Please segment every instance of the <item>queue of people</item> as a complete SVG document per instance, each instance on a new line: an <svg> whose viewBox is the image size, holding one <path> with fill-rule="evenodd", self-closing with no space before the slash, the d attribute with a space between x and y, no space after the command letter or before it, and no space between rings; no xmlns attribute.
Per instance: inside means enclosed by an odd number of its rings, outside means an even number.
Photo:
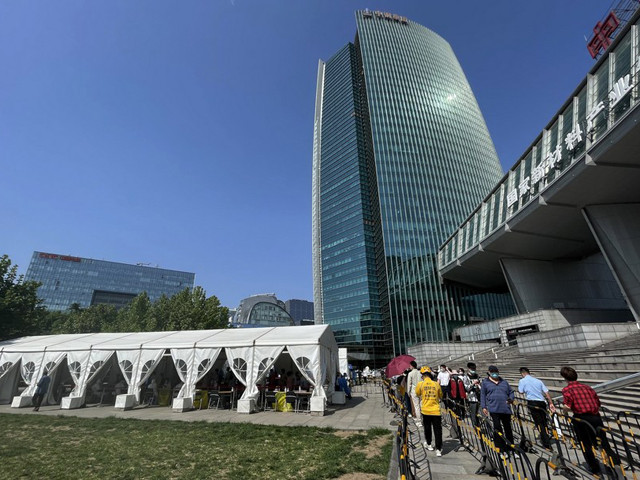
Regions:
<svg viewBox="0 0 640 480"><path fill-rule="evenodd" d="M442 456L442 427L441 414L446 406L461 420L468 414L472 426L479 429L482 418L490 419L493 426L495 444L502 454L520 458L512 447L515 443L512 421L516 389L523 397L534 427L538 434L542 448L552 451L552 443L548 417L556 412L556 407L546 385L539 379L533 376L527 367L520 367L520 379L516 388L500 375L500 369L494 365L487 366L486 374L481 377L474 362L469 362L466 368L451 369L444 364L433 370L428 366L419 367L413 360L408 369L394 379L397 395L404 403L416 426L424 428L424 448L429 451L436 450L436 456ZM563 397L562 411L573 412L575 437L584 446L583 453L589 470L595 474L600 473L600 467L592 448L599 443L615 464L615 456L602 430L603 422L599 413L600 401L596 392L590 386L577 382L577 373L572 367L563 367L559 373L568 383L562 391ZM456 435L462 440L462 433L458 430ZM459 429L454 423L451 428Z"/></svg>

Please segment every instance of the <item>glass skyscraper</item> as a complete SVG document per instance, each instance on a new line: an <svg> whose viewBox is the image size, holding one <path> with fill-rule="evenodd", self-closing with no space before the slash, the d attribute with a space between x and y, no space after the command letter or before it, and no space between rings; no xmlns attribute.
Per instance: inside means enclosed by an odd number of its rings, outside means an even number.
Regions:
<svg viewBox="0 0 640 480"><path fill-rule="evenodd" d="M153 303L163 295L170 297L187 288L193 289L195 277L194 273L151 267L41 252L35 251L25 276L27 281L36 281L42 284L38 289L38 297L43 299L43 305L49 310L67 310L75 303L84 308L94 304L106 304L122 307L142 292L146 292Z"/></svg>
<svg viewBox="0 0 640 480"><path fill-rule="evenodd" d="M313 252L315 321L330 324L340 345L349 347L351 357L375 362L405 351L407 346L423 341L448 341L452 330L480 312L487 319L515 313L508 295L479 295L475 292L442 285L438 277L436 255L439 247L502 177L502 170L479 107L464 74L449 44L434 32L403 17L383 12L357 11L356 16L357 31L354 42L344 46L327 61L319 61L314 126L313 165Z"/></svg>

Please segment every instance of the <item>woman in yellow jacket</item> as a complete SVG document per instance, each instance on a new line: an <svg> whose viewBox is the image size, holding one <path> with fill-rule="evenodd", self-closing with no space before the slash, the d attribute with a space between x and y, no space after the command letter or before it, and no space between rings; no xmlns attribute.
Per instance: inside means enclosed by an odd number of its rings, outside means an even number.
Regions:
<svg viewBox="0 0 640 480"><path fill-rule="evenodd" d="M440 385L431 379L431 369L425 366L420 369L423 380L417 384L415 391L420 400L426 442L425 440L424 444L425 448L431 451L435 449L432 443L432 426L435 437L435 444L436 456L442 456L442 429L440 403L443 395Z"/></svg>

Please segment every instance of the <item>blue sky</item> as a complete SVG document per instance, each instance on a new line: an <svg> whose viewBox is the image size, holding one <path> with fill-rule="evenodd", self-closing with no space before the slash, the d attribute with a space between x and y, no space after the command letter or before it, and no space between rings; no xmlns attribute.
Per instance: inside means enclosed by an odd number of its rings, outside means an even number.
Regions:
<svg viewBox="0 0 640 480"><path fill-rule="evenodd" d="M232 309L247 295L274 291L280 299L312 299L310 198L313 113L318 58L327 59L355 36L354 9L370 8L401 14L439 33L452 45L475 93L505 171L519 158L593 65L584 41L610 4L599 0L478 1L242 0L194 0L185 2L159 0L61 1L1 1L0 7L0 254L7 253L24 274L34 250L131 263L143 262L196 273L196 282Z"/></svg>

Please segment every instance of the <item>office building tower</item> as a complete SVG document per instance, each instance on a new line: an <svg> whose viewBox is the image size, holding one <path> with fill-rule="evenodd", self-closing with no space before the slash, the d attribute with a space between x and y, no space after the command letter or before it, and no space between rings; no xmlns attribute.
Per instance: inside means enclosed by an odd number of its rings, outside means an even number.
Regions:
<svg viewBox="0 0 640 480"><path fill-rule="evenodd" d="M380 362L418 342L448 340L453 329L478 312L488 317L508 315L513 309L507 295L479 295L472 291L442 286L437 275L436 255L439 247L503 175L500 164L479 107L464 74L448 42L430 30L401 16L365 10L356 12L357 35L328 60L319 62L314 125L312 214L313 218L313 262L315 321L331 324L339 344L348 347L351 358Z"/></svg>
<svg viewBox="0 0 640 480"><path fill-rule="evenodd" d="M39 282L43 284L38 288L38 296L43 299L43 306L49 310L63 311L77 303L82 309L95 304L108 304L119 308L127 304L140 293L146 292L153 303L163 295L170 297L187 288L194 288L195 273L171 270L141 265L135 265L35 251L25 276L26 280Z"/></svg>
<svg viewBox="0 0 640 480"><path fill-rule="evenodd" d="M285 309L291 316L293 318L296 325L301 325L303 320L307 320L312 322L305 322L308 324L313 323L314 317L314 303L306 300L290 299L285 302Z"/></svg>

